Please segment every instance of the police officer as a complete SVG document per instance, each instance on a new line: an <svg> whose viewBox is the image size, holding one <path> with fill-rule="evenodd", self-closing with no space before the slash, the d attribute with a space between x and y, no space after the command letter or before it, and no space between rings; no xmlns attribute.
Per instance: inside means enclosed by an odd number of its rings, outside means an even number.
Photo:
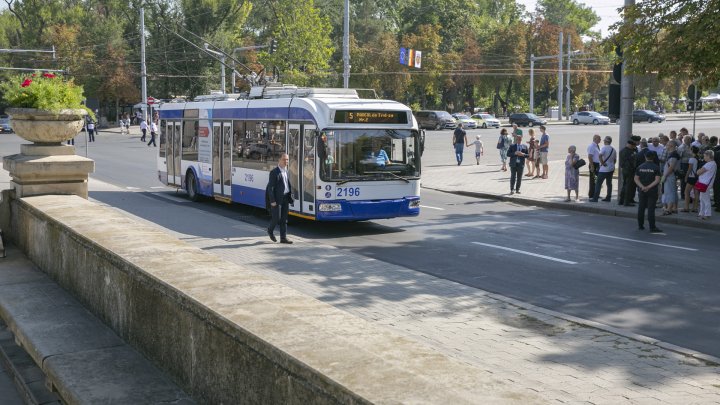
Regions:
<svg viewBox="0 0 720 405"><path fill-rule="evenodd" d="M619 194L619 205L631 206L635 205L633 200L635 195L635 184L633 180L635 174L636 164L636 144L633 139L629 139L625 148L619 154L622 173L622 189Z"/></svg>
<svg viewBox="0 0 720 405"><path fill-rule="evenodd" d="M644 220L646 207L648 212L647 215L651 233L658 233L663 232L655 226L655 209L658 196L658 186L662 175L659 166L653 162L657 157L655 152L649 150L646 154L646 162L640 165L636 170L634 178L634 182L637 186L639 190L638 219L638 225L640 230L644 230Z"/></svg>

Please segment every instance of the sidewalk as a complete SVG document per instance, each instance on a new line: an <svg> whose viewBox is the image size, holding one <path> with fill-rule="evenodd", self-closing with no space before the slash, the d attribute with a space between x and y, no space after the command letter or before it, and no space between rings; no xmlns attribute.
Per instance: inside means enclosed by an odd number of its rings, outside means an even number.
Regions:
<svg viewBox="0 0 720 405"><path fill-rule="evenodd" d="M617 201L617 178L613 179L613 198L611 202L600 201L596 203L588 201L589 180L586 167L581 168L579 195L581 200L576 203L572 192L572 202L565 202L566 194L564 187L565 161L550 161L548 179L531 179L523 175L521 194L509 195L509 184L510 172L500 171L501 165L494 149L481 158L481 165L475 165L475 159L466 151L463 166L447 163L452 159L446 155L443 163L423 161L422 188L446 192L549 208L570 210L630 218L637 218L637 207L620 206ZM710 229L720 229L720 213L713 211L713 216L707 220L699 220L696 213L681 213L662 217L662 209L656 209L656 221L660 224L666 223ZM604 198L606 190L603 185L601 198ZM627 226L637 226L634 222Z"/></svg>
<svg viewBox="0 0 720 405"><path fill-rule="evenodd" d="M662 114L666 116L666 121L680 121L693 120L693 112L686 112L684 113L674 113ZM699 120L708 120L713 119L717 120L720 119L720 113L711 111L705 111L701 112L698 112L694 119ZM569 120L562 120L550 119L543 116L542 118L547 121L546 125L573 125ZM506 117L501 120L501 126L511 126L508 124L502 124L503 121L507 122L508 118ZM612 125L618 125L616 124L609 124Z"/></svg>

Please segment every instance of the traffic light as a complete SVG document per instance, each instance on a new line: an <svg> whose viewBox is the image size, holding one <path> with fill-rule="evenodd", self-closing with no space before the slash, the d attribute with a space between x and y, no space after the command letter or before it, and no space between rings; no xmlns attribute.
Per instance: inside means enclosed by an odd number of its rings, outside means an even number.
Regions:
<svg viewBox="0 0 720 405"><path fill-rule="evenodd" d="M272 39L269 46L269 53L272 54L277 51L277 47L278 43L276 39Z"/></svg>

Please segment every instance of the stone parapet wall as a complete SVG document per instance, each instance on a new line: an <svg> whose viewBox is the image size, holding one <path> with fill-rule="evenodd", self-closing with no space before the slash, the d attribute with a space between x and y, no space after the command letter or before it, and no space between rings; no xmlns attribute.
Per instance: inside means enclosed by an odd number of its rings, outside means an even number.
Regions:
<svg viewBox="0 0 720 405"><path fill-rule="evenodd" d="M495 380L486 372L451 359L423 345L359 319L247 269L219 259L149 226L136 222L116 211L75 196L46 195L23 198L11 201L11 237L32 261L72 294L125 340L171 376L189 394L200 403L324 404L330 403L541 403L540 399L515 388L509 383Z"/></svg>

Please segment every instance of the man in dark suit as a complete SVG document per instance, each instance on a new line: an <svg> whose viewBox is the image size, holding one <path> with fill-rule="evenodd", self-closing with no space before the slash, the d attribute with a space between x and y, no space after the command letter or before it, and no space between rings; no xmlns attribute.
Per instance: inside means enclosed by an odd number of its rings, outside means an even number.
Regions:
<svg viewBox="0 0 720 405"><path fill-rule="evenodd" d="M510 159L509 163L511 172L510 185L510 192L511 196L513 193L520 194L520 188L525 164L525 160L528 155L528 149L526 145L522 144L522 134L515 134L515 143L509 147L507 155Z"/></svg>
<svg viewBox="0 0 720 405"><path fill-rule="evenodd" d="M266 198L268 199L270 212L272 217L269 225L267 231L270 238L273 242L277 241L274 232L275 227L279 224L280 232L280 243L292 244L293 242L287 239L287 225L289 206L293 201L291 194L291 188L287 169L290 157L286 154L282 154L278 162L278 166L270 172L268 184L266 188Z"/></svg>

